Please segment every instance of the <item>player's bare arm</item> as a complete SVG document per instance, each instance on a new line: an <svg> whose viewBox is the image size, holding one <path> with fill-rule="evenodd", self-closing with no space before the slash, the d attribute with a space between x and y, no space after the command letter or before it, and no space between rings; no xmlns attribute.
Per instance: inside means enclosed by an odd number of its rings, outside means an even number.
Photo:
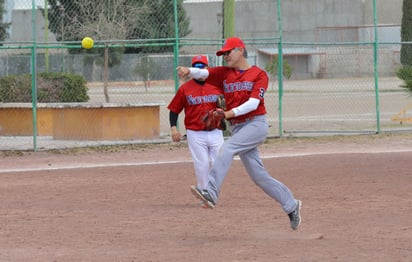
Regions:
<svg viewBox="0 0 412 262"><path fill-rule="evenodd" d="M229 119L235 117L235 115L233 111L234 110L229 110L224 112L225 118L225 119Z"/></svg>

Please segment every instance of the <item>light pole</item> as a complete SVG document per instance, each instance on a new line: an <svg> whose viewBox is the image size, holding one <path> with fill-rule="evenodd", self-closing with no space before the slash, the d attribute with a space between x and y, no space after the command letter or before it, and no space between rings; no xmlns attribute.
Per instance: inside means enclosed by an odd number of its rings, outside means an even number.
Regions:
<svg viewBox="0 0 412 262"><path fill-rule="evenodd" d="M223 14L222 12L218 12L216 15L218 26L218 38L219 44L220 46L220 41L223 37ZM216 61L216 65L222 65L222 56L219 56ZM218 47L219 49L219 46Z"/></svg>
<svg viewBox="0 0 412 262"><path fill-rule="evenodd" d="M45 42L48 43L49 24L48 13L48 0L44 0L44 7L45 25L45 32L44 39L45 37ZM46 48L45 53L45 68L46 72L49 72L49 52L48 48Z"/></svg>

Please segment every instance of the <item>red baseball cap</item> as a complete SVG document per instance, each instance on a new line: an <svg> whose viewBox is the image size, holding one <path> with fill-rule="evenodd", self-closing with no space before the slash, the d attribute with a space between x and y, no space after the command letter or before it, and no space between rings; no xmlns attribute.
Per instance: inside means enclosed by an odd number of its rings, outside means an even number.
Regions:
<svg viewBox="0 0 412 262"><path fill-rule="evenodd" d="M231 50L235 48L245 48L245 45L241 39L236 37L232 37L226 39L221 50L217 51L216 54L217 56L221 56L226 52Z"/></svg>
<svg viewBox="0 0 412 262"><path fill-rule="evenodd" d="M197 55L192 58L192 66L197 63L201 63L207 66L208 66L208 57L204 55Z"/></svg>

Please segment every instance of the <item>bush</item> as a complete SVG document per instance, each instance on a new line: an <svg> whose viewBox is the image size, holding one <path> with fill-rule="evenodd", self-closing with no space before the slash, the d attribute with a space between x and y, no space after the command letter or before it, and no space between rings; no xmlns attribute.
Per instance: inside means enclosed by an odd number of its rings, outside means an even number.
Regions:
<svg viewBox="0 0 412 262"><path fill-rule="evenodd" d="M27 75L21 75L19 76L7 76L0 78L0 102L31 102L31 78Z"/></svg>
<svg viewBox="0 0 412 262"><path fill-rule="evenodd" d="M404 81L404 85L399 86L406 89L405 90L411 95L412 95L412 66L405 65L405 66L400 67L396 72L396 74L400 79Z"/></svg>
<svg viewBox="0 0 412 262"><path fill-rule="evenodd" d="M37 102L49 103L54 102L87 102L89 99L87 92L86 80L81 76L72 74L60 73L40 73L36 79L37 91ZM27 74L22 75L17 75L7 76L0 78L0 102L8 103L17 102L32 102L32 87L31 89L32 82L31 75Z"/></svg>
<svg viewBox="0 0 412 262"><path fill-rule="evenodd" d="M265 67L265 69L269 74L271 76L275 79L276 79L278 70L278 57L276 54L272 59L270 63L268 63ZM286 59L283 59L283 76L284 76L289 79L290 78L291 78L293 72L293 68L288 62Z"/></svg>

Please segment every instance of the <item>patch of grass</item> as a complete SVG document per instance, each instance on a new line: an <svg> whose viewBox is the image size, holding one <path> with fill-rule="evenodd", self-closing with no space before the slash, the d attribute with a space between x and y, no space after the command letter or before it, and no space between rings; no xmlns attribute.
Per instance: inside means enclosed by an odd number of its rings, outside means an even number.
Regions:
<svg viewBox="0 0 412 262"><path fill-rule="evenodd" d="M21 156L25 155L25 151L13 150L7 150L5 151L0 151L0 155L3 157L10 157Z"/></svg>
<svg viewBox="0 0 412 262"><path fill-rule="evenodd" d="M151 144L150 143L146 144L142 144L112 145L107 145L86 147L82 147L59 149L54 149L43 151L55 154L66 154L68 155L73 154L77 155L81 154L96 153L115 153L127 151L136 151L141 152L153 149L161 148L165 150L169 150L172 151L178 148L187 147L186 143L155 143Z"/></svg>

